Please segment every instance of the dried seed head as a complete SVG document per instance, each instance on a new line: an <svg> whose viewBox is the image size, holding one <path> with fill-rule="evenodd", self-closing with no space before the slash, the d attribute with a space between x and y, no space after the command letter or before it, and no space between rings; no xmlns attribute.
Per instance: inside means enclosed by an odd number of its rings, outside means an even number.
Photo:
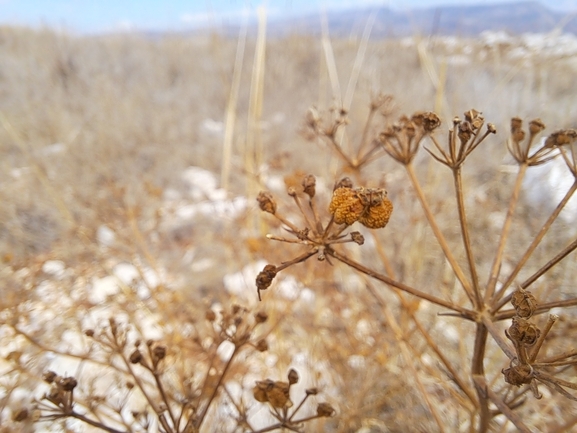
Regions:
<svg viewBox="0 0 577 433"><path fill-rule="evenodd" d="M537 302L534 296L530 292L520 288L512 294L511 303L515 309L518 316L524 318L528 318L532 316L537 308Z"/></svg>
<svg viewBox="0 0 577 433"><path fill-rule="evenodd" d="M287 194L292 197L296 197L297 196L297 192L295 188L292 186L287 188Z"/></svg>
<svg viewBox="0 0 577 433"><path fill-rule="evenodd" d="M464 114L466 121L470 123L473 130L478 130L484 123L484 118L482 115L482 113L474 109L472 109L468 111L464 113Z"/></svg>
<svg viewBox="0 0 577 433"><path fill-rule="evenodd" d="M214 322L216 319L216 313L212 310L207 310L205 314L205 319L210 322Z"/></svg>
<svg viewBox="0 0 577 433"><path fill-rule="evenodd" d="M292 407L293 403L290 399L290 387L289 383L281 381L275 381L272 388L268 389L267 392L268 401L273 407L278 408L288 408Z"/></svg>
<svg viewBox="0 0 577 433"><path fill-rule="evenodd" d="M360 232L356 231L350 233L352 241L358 244L359 245L363 245L365 240L363 235Z"/></svg>
<svg viewBox="0 0 577 433"><path fill-rule="evenodd" d="M257 197L257 201L261 210L272 214L276 213L277 206L275 201L271 193L267 191L261 191Z"/></svg>
<svg viewBox="0 0 577 433"><path fill-rule="evenodd" d="M305 390L306 395L317 395L318 393L318 389L315 387L311 388L309 388Z"/></svg>
<svg viewBox="0 0 577 433"><path fill-rule="evenodd" d="M24 408L20 408L12 413L12 421L17 422L21 422L27 419L29 415L28 409Z"/></svg>
<svg viewBox="0 0 577 433"><path fill-rule="evenodd" d="M92 329L89 329L85 330L84 334L89 337L93 337L95 333L96 332Z"/></svg>
<svg viewBox="0 0 577 433"><path fill-rule="evenodd" d="M304 192L311 198L315 197L316 189L316 180L315 176L309 174L304 178L302 183Z"/></svg>
<svg viewBox="0 0 577 433"><path fill-rule="evenodd" d="M532 369L530 365L524 365L514 366L502 370L502 373L506 382L513 385L518 386L531 383L532 379Z"/></svg>
<svg viewBox="0 0 577 433"><path fill-rule="evenodd" d="M422 126L425 132L429 133L433 131L439 127L441 123L441 121L439 117L436 113L432 112L420 112L413 115L411 120L418 126Z"/></svg>
<svg viewBox="0 0 577 433"><path fill-rule="evenodd" d="M495 125L493 123L489 123L488 122L487 127L488 132L493 133L491 134L496 134L497 130Z"/></svg>
<svg viewBox="0 0 577 433"><path fill-rule="evenodd" d="M268 402L268 391L274 387L274 383L271 379L267 379L263 381L257 381L255 386L253 389L253 395L257 401L262 402Z"/></svg>
<svg viewBox="0 0 577 433"><path fill-rule="evenodd" d="M267 313L263 311L259 311L259 312L255 314L255 319L256 323L262 323L266 322L268 318L268 314Z"/></svg>
<svg viewBox="0 0 577 433"><path fill-rule="evenodd" d="M266 290L271 284L276 275L277 271L275 266L268 263L258 275L257 274L256 281L257 288L260 292L260 290Z"/></svg>
<svg viewBox="0 0 577 433"><path fill-rule="evenodd" d="M323 402L318 404L317 409L317 415L321 417L330 417L334 415L336 411L335 410L329 403Z"/></svg>
<svg viewBox="0 0 577 433"><path fill-rule="evenodd" d="M290 385L292 385L298 383L299 379L299 376L296 370L292 369L291 369L288 374L288 380Z"/></svg>
<svg viewBox="0 0 577 433"><path fill-rule="evenodd" d="M152 353L152 355L153 361L157 362L165 358L167 350L165 346L161 345L157 345L153 348Z"/></svg>
<svg viewBox="0 0 577 433"><path fill-rule="evenodd" d="M44 372L42 377L44 381L50 384L54 382L58 376L54 371L48 371Z"/></svg>
<svg viewBox="0 0 577 433"><path fill-rule="evenodd" d="M545 147L550 147L567 145L573 143L577 138L577 131L570 129L565 130L561 130L553 132L547 139L545 143Z"/></svg>
<svg viewBox="0 0 577 433"><path fill-rule="evenodd" d="M385 191L381 189L370 189L360 192L359 195L363 204L368 202L368 206L365 207L363 212L359 218L359 222L365 226L372 229L382 228L386 226L390 218L393 208L392 202L388 198Z"/></svg>
<svg viewBox="0 0 577 433"><path fill-rule="evenodd" d="M517 117L513 117L511 120L511 133L514 135L516 131L518 131L522 129L522 126L523 122L521 118Z"/></svg>
<svg viewBox="0 0 577 433"><path fill-rule="evenodd" d="M261 339L256 343L255 347L259 352L263 352L268 350L268 346L269 347L267 342L265 339Z"/></svg>
<svg viewBox="0 0 577 433"><path fill-rule="evenodd" d="M335 223L351 225L358 220L363 210L363 206L355 190L345 187L339 187L334 192L329 207L329 211L334 217Z"/></svg>
<svg viewBox="0 0 577 433"><path fill-rule="evenodd" d="M508 329L508 335L511 340L523 345L527 346L531 346L535 344L540 335L540 330L537 326L530 322L525 319L517 317L513 317L512 321L512 325Z"/></svg>
<svg viewBox="0 0 577 433"><path fill-rule="evenodd" d="M241 310L242 308L241 306L237 304L233 304L231 308L231 313L234 315L238 314Z"/></svg>
<svg viewBox="0 0 577 433"><path fill-rule="evenodd" d="M135 349L131 354L129 357L129 361L133 364L137 364L141 362L143 358L143 356L139 349Z"/></svg>
<svg viewBox="0 0 577 433"><path fill-rule="evenodd" d="M473 132L474 128L471 123L468 122L468 121L464 121L459 124L458 129L458 136L462 144L464 144L468 142L471 138L473 136Z"/></svg>
<svg viewBox="0 0 577 433"><path fill-rule="evenodd" d="M545 129L546 127L544 123L539 119L535 119L529 122L529 131L531 135L535 135L539 133Z"/></svg>
<svg viewBox="0 0 577 433"><path fill-rule="evenodd" d="M64 377L59 384L61 388L65 391L72 391L77 385L77 380L73 377Z"/></svg>

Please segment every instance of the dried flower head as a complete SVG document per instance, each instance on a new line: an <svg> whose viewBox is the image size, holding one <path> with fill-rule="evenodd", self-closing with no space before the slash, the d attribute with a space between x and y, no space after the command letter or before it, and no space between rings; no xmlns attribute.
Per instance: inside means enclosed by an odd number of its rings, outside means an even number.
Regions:
<svg viewBox="0 0 577 433"><path fill-rule="evenodd" d="M566 130L561 130L553 132L546 140L545 146L550 147L561 146L570 144L577 140L577 131L572 129L564 129Z"/></svg>
<svg viewBox="0 0 577 433"><path fill-rule="evenodd" d="M358 188L354 189L341 187L336 189L333 194L329 208L330 213L334 216L335 223L351 225L357 221L369 228L375 229L385 227L388 222L393 209L393 205L386 195L386 191L377 188L373 189Z"/></svg>
<svg viewBox="0 0 577 433"><path fill-rule="evenodd" d="M292 369L291 369L288 374L288 380L290 385L292 385L298 383L299 379L299 376L296 370Z"/></svg>
<svg viewBox="0 0 577 433"><path fill-rule="evenodd" d="M334 415L336 411L335 410L329 403L323 402L324 403L319 403L317 407L317 415L321 417L330 417Z"/></svg>
<svg viewBox="0 0 577 433"><path fill-rule="evenodd" d="M139 349L135 349L130 355L129 357L129 361L133 364L137 364L141 362L143 360L143 356Z"/></svg>
<svg viewBox="0 0 577 433"><path fill-rule="evenodd" d="M311 198L315 197L316 189L316 179L314 175L309 174L303 179L302 183L304 192Z"/></svg>
<svg viewBox="0 0 577 433"><path fill-rule="evenodd" d="M272 214L276 213L277 206L275 201L271 193L267 191L261 191L257 197L257 201L261 210Z"/></svg>
<svg viewBox="0 0 577 433"><path fill-rule="evenodd" d="M506 382L513 385L518 386L531 383L532 379L532 369L530 365L522 364L524 365L513 366L502 370L502 373Z"/></svg>
<svg viewBox="0 0 577 433"><path fill-rule="evenodd" d="M432 112L418 112L413 115L411 119L413 123L418 126L422 126L425 132L429 133L433 131L439 127L441 123L441 121L439 117L436 113Z"/></svg>
<svg viewBox="0 0 577 433"><path fill-rule="evenodd" d="M509 328L507 334L510 339L515 342L527 346L532 346L538 339L540 334L540 330L537 326L530 322L525 319L518 317L513 317L512 324Z"/></svg>
<svg viewBox="0 0 577 433"><path fill-rule="evenodd" d="M523 318L527 318L532 316L537 308L537 302L534 296L530 292L520 288L512 294L511 302L516 311L517 315Z"/></svg>
<svg viewBox="0 0 577 433"><path fill-rule="evenodd" d="M260 291L268 289L269 288L277 273L276 266L271 264L267 264L259 274L257 275L256 280L257 290L259 294L259 300L260 298Z"/></svg>

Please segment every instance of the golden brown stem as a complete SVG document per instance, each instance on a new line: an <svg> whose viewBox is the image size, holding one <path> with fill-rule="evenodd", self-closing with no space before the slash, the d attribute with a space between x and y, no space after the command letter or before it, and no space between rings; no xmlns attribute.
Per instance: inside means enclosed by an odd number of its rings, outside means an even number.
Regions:
<svg viewBox="0 0 577 433"><path fill-rule="evenodd" d="M437 224L433 213L426 200L424 193L416 176L412 163L404 165L418 197L420 201L426 217L437 240L446 258L469 298L472 304L475 305L475 297L470 285L463 272L452 253L445 238Z"/></svg>
<svg viewBox="0 0 577 433"><path fill-rule="evenodd" d="M517 205L524 176L528 167L527 163L521 163L519 169L506 216L503 226L497 250L492 267L484 298L487 303L492 297L494 293L501 266L505 247L512 221L512 218Z"/></svg>
<svg viewBox="0 0 577 433"><path fill-rule="evenodd" d="M453 173L459 218L461 232L470 272L474 297L474 304L478 310L482 309L483 303L479 288L477 272L470 239L466 215L462 182L461 171L461 166L453 169Z"/></svg>
<svg viewBox="0 0 577 433"><path fill-rule="evenodd" d="M459 313L460 317L470 320L474 320L475 313L470 310L454 304L450 302L408 286L389 277L376 272L345 256L332 249L327 248L326 253L338 260L350 266L358 271L398 289L428 301L432 303L446 308Z"/></svg>

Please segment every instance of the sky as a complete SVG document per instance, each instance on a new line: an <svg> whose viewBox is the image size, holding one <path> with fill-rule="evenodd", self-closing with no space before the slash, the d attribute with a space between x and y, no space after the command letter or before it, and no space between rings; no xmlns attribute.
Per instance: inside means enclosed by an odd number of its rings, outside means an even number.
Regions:
<svg viewBox="0 0 577 433"><path fill-rule="evenodd" d="M161 31L165 30L174 31L195 29L202 25L219 25L225 22L230 22L244 16L253 16L258 6L265 6L268 16L272 18L322 10L343 9L359 6L387 6L397 9L419 8L455 4L489 4L509 2L513 0L167 0L163 1L155 0L0 0L0 24L22 25L35 27L46 26L59 28L80 33L98 33L112 31L147 30ZM577 0L557 0L549 3L547 7L567 11L577 11Z"/></svg>

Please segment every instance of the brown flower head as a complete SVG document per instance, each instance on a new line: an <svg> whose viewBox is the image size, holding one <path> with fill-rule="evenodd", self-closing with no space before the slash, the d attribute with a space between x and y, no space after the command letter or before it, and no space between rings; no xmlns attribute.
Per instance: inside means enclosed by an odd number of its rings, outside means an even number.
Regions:
<svg viewBox="0 0 577 433"><path fill-rule="evenodd" d="M329 207L329 211L334 217L335 223L351 225L358 220L363 210L363 206L355 190L351 188L342 187L335 189Z"/></svg>
<svg viewBox="0 0 577 433"><path fill-rule="evenodd" d="M321 417L330 417L334 415L335 414L335 410L329 403L323 402L324 403L319 403L317 407L317 415Z"/></svg>
<svg viewBox="0 0 577 433"><path fill-rule="evenodd" d="M419 126L422 126L425 132L429 133L433 131L439 127L441 123L441 121L439 117L436 113L432 112L418 112L413 115L411 119L413 123Z"/></svg>
<svg viewBox="0 0 577 433"><path fill-rule="evenodd" d="M304 192L311 198L315 197L316 189L316 180L315 176L311 175L307 175L303 180L302 183Z"/></svg>
<svg viewBox="0 0 577 433"><path fill-rule="evenodd" d="M520 344L528 346L535 344L540 335L540 330L537 326L530 322L525 319L518 317L513 317L512 321L512 325L508 328L508 335L511 340Z"/></svg>
<svg viewBox="0 0 577 433"><path fill-rule="evenodd" d="M535 298L531 293L521 288L514 292L511 299L511 303L515 309L518 316L524 318L531 317L534 313L537 307L537 302Z"/></svg>
<svg viewBox="0 0 577 433"><path fill-rule="evenodd" d="M256 283L258 290L266 290L270 285L275 277L277 272L275 265L267 264L260 273L256 276Z"/></svg>
<svg viewBox="0 0 577 433"><path fill-rule="evenodd" d="M261 210L272 214L276 213L277 206L275 201L271 193L267 191L261 191L257 197L257 201Z"/></svg>
<svg viewBox="0 0 577 433"><path fill-rule="evenodd" d="M513 385L518 386L531 383L532 379L532 369L530 365L521 365L517 366L512 366L506 369L502 370L503 375L506 382Z"/></svg>

